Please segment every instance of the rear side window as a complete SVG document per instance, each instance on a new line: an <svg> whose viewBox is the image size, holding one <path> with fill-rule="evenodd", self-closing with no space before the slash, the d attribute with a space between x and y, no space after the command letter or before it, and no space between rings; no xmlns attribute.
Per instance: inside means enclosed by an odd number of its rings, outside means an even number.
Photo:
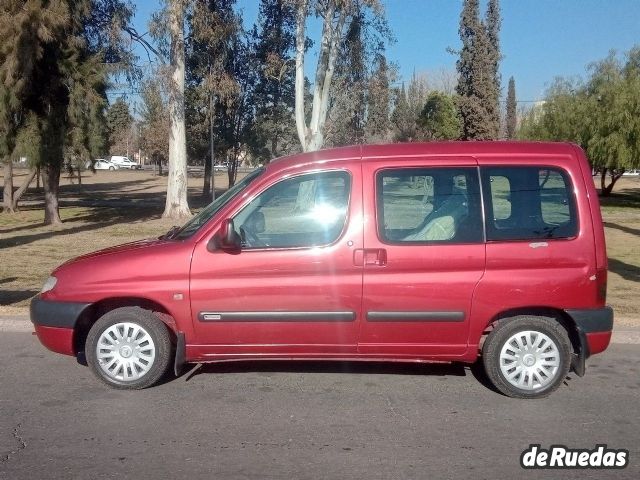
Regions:
<svg viewBox="0 0 640 480"><path fill-rule="evenodd" d="M378 173L376 181L378 231L381 239L389 243L407 244L416 243L474 243L483 241L483 234L478 175L477 168L412 168L384 170Z"/></svg>
<svg viewBox="0 0 640 480"><path fill-rule="evenodd" d="M487 240L512 240L568 238L576 236L578 225L573 190L567 174L560 169L544 167L485 167L481 169L483 186L485 193Z"/></svg>

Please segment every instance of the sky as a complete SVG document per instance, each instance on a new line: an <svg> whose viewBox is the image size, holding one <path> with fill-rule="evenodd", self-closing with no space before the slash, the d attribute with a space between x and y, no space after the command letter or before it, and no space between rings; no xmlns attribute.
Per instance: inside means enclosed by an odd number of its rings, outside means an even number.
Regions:
<svg viewBox="0 0 640 480"><path fill-rule="evenodd" d="M556 76L568 77L585 76L588 64L603 58L612 50L623 53L636 44L640 45L640 0L501 0L502 28L500 37L503 59L500 66L504 96L509 77L514 76L519 102L530 102L542 99L545 90ZM398 66L401 80L409 81L413 72L427 74L444 70L454 72L456 56L446 52L448 48L456 50L460 47L458 28L462 0L381 0L385 7L386 17L397 41L387 48L387 58ZM159 0L137 1L135 23L140 31L146 31L151 13L159 8ZM238 0L237 4L246 27L252 26L258 15L259 0ZM310 57L306 65L307 75L314 67L316 58ZM319 29L311 27L308 34L312 37L319 35ZM483 10L487 0L480 0Z"/></svg>

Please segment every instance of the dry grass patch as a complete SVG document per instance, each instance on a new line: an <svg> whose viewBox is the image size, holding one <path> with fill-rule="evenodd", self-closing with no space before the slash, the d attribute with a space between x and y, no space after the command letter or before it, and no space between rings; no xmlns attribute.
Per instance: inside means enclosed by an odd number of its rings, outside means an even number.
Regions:
<svg viewBox="0 0 640 480"><path fill-rule="evenodd" d="M609 262L608 289L608 302L614 307L617 325L633 325L640 326L640 317L637 305L640 298L640 177L622 178L616 186L614 193L611 197L601 199Z"/></svg>

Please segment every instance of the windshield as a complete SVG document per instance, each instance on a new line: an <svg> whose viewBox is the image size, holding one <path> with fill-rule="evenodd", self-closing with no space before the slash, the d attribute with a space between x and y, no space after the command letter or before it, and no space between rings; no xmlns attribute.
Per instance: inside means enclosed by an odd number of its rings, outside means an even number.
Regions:
<svg viewBox="0 0 640 480"><path fill-rule="evenodd" d="M249 174L206 207L199 213L191 219L181 228L174 234L169 237L173 239L184 239L189 237L195 233L232 199L241 192L251 183L264 172L264 168L259 168Z"/></svg>

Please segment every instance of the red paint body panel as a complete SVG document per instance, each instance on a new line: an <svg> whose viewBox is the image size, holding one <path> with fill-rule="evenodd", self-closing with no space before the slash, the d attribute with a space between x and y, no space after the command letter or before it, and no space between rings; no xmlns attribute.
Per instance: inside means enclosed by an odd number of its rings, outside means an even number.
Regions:
<svg viewBox="0 0 640 480"><path fill-rule="evenodd" d="M600 332L588 333L586 334L589 351L591 355L603 352L608 346L611 340L612 332L611 331L607 332Z"/></svg>
<svg viewBox="0 0 640 480"><path fill-rule="evenodd" d="M359 162L338 160L331 163L330 170L347 171L352 178L350 207L345 228L337 241L326 247L243 251L238 255L219 250L213 252L207 251L207 243L219 227L219 222L234 215L246 203L246 199L239 199L231 205L214 221L210 231L195 247L191 271L191 314L197 343L211 345L211 353L223 353L229 349L226 345L256 345L253 350L259 352L264 344L275 353L291 352L292 346L307 345L310 353L318 351L324 353L356 351L359 321L361 317L362 270L353 263L353 250L362 247L362 209L361 194L362 188ZM206 311L286 311L291 312L346 311L355 313L354 322L205 322L197 320L199 313ZM262 191L281 179L282 175L266 175L251 191ZM290 177L309 170L296 166L279 173Z"/></svg>
<svg viewBox="0 0 640 480"><path fill-rule="evenodd" d="M150 239L110 248L79 257L62 265L52 273L58 280L57 287L41 295L43 299L51 301L92 303L119 298L139 298L157 303L179 322L181 318L190 319L189 290L189 271L193 247L193 243L189 241L178 242ZM191 322L182 321L179 328L191 337ZM183 293L183 300L176 300L172 297L177 293Z"/></svg>
<svg viewBox="0 0 640 480"><path fill-rule="evenodd" d="M475 244L422 245L390 244L381 240L377 229L376 184L376 174L388 168L391 162L393 166L412 167L478 167L474 157L393 157L393 163L387 158L378 158L363 162L363 181L368 186L363 192L365 211L365 248L386 251L386 265L366 265L364 269L363 289L363 311L459 311L464 313L464 322L362 322L358 351L363 354L463 355L467 350L467 340L469 332L472 294L484 271L485 265L485 245L481 243Z"/></svg>
<svg viewBox="0 0 640 480"><path fill-rule="evenodd" d="M605 306L594 277L607 266L601 214L587 159L579 148L568 144L501 142L451 142L443 143L356 146L308 153L275 160L266 166L264 173L228 204L191 237L184 240L148 240L110 248L69 261L52 273L59 280L55 288L41 296L48 301L93 303L116 299L143 299L156 304L175 319L175 329L185 333L187 362L255 358L315 358L363 360L433 361L440 360L474 362L483 332L495 318L513 309L595 309ZM380 240L377 229L376 172L383 168L453 166L474 168L504 165L552 166L565 172L574 189L579 228L575 238L541 242L519 241L479 242L473 244L393 245ZM325 247L251 250L235 254L206 248L226 218L230 218L265 189L286 178L300 174L328 170L348 171L352 184L347 223L338 240ZM354 312L354 321L201 321L199 313L211 312ZM368 311L401 311L462 312L462 321L379 322L367 321ZM73 355L73 330L39 326L35 328L42 343L53 351ZM607 347L611 332L585 333L592 353L598 353ZM365 260L381 255L377 265Z"/></svg>
<svg viewBox="0 0 640 480"><path fill-rule="evenodd" d="M50 327L37 325L35 327L35 333L42 344L48 349L54 352L71 356L75 355L73 344L74 329Z"/></svg>

